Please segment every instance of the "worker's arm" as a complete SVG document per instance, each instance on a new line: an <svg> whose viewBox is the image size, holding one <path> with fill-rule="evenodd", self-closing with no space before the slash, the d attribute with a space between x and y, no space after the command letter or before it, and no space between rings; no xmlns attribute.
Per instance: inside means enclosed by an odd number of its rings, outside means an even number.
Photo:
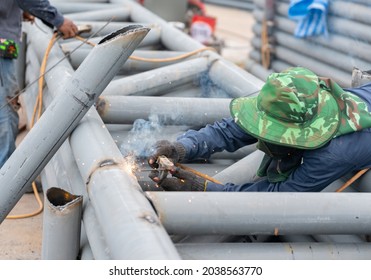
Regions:
<svg viewBox="0 0 371 280"><path fill-rule="evenodd" d="M209 125L197 131L193 130L189 130L178 138L177 142L182 144L185 148L186 152L184 158L186 160L190 160L199 158L208 159L213 153L225 150L231 152L235 151L240 148L257 142L257 139L246 133L234 122L232 118L226 118L221 121L216 122L212 125Z"/></svg>
<svg viewBox="0 0 371 280"><path fill-rule="evenodd" d="M304 152L302 165L297 168L289 177L286 181L277 183L270 183L265 179L256 183L247 183L243 185L235 185L231 183L223 185L218 185L209 181L207 187L207 191L241 191L286 192L317 192L322 190L336 180L351 172L361 170L365 168L371 167L371 151L370 147L371 139L371 129L366 129L361 131L341 136L332 140L330 143L323 147L315 150L308 150Z"/></svg>
<svg viewBox="0 0 371 280"><path fill-rule="evenodd" d="M55 27L62 33L64 38L68 38L72 37L76 35L78 31L77 26L70 20L66 18L53 6L46 0L16 0L19 6L23 11L27 12L40 19L48 25Z"/></svg>
<svg viewBox="0 0 371 280"><path fill-rule="evenodd" d="M359 87L355 88L345 88L344 90L351 92L362 98L367 104L369 108L369 111L371 111L371 82L369 83L367 83Z"/></svg>

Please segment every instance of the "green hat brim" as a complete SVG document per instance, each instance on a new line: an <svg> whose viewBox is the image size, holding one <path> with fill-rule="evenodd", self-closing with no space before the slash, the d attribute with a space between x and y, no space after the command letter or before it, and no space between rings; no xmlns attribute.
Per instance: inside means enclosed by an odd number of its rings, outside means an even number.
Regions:
<svg viewBox="0 0 371 280"><path fill-rule="evenodd" d="M294 147L304 149L313 149L321 147L334 137L338 129L340 122L340 111L337 103L333 96L325 90L319 91L319 101L317 114L313 119L304 123L289 123L268 115L257 106L257 97L241 97L232 100L230 104L230 111L235 120L235 122L247 132L257 138L274 144Z"/></svg>

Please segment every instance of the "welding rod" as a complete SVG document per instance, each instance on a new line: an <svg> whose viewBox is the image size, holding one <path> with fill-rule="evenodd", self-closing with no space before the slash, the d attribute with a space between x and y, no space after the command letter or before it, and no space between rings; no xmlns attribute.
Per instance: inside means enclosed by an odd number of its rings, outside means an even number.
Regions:
<svg viewBox="0 0 371 280"><path fill-rule="evenodd" d="M206 180L219 184L223 184L223 183L206 174L200 172L191 168L186 166L179 163L174 164L184 170L188 171L195 174L196 175L205 179Z"/></svg>

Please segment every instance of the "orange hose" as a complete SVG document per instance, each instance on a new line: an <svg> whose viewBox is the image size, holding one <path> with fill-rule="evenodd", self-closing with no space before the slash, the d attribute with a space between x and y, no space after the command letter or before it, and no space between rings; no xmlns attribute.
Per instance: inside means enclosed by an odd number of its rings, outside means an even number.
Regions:
<svg viewBox="0 0 371 280"><path fill-rule="evenodd" d="M176 163L175 165L187 171L191 172L200 177L204 178L206 180L219 184L223 184L223 183L211 177L206 174L200 172L189 167L183 165L179 163Z"/></svg>
<svg viewBox="0 0 371 280"><path fill-rule="evenodd" d="M341 192L354 182L356 180L369 170L369 168L365 168L367 169L363 169L359 171L351 178L346 182L338 189L337 188L336 192Z"/></svg>
<svg viewBox="0 0 371 280"><path fill-rule="evenodd" d="M43 92L44 76L46 68L47 60L52 47L58 38L57 33L54 33L48 45L40 67L40 77L38 81L38 94L32 115L30 127L33 127L36 120L36 112L38 112L37 119L41 117L42 112L43 96ZM20 219L25 218L32 217L37 215L43 211L43 203L39 195L36 184L35 182L32 182L32 189L38 204L39 208L35 212L27 214L13 215L8 215L5 219Z"/></svg>

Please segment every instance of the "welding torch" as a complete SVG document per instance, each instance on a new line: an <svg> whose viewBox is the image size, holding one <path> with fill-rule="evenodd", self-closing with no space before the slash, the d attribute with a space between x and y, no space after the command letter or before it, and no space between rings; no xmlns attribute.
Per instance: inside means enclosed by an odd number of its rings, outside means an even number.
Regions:
<svg viewBox="0 0 371 280"><path fill-rule="evenodd" d="M160 168L154 169L158 171L159 171L159 177L158 175L160 181L166 178L169 172L171 173L175 173L177 168L180 168L184 170L192 173L204 179L218 184L222 184L223 183L206 174L200 172L191 168L186 166L179 163L175 163L175 164L169 159L165 156L159 156L157 159L157 163L159 167Z"/></svg>

